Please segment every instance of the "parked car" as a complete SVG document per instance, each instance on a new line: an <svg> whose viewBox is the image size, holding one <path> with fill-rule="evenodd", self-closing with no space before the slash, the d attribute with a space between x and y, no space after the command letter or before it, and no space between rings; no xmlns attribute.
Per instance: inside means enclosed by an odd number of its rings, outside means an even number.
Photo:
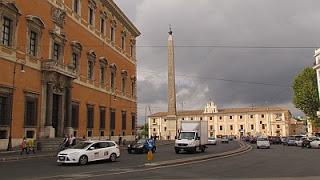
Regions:
<svg viewBox="0 0 320 180"><path fill-rule="evenodd" d="M310 143L317 138L309 137L309 138L305 138L302 142L301 147L304 148L304 147L311 148L311 147Z"/></svg>
<svg viewBox="0 0 320 180"><path fill-rule="evenodd" d="M287 137L281 137L280 140L281 138L281 142L283 145L287 145Z"/></svg>
<svg viewBox="0 0 320 180"><path fill-rule="evenodd" d="M318 138L314 139L314 140L310 142L310 147L313 148L320 148L320 138Z"/></svg>
<svg viewBox="0 0 320 180"><path fill-rule="evenodd" d="M268 148L269 150L270 146L270 142L268 138L266 137L258 137L256 143L257 143L257 147L258 149L263 148Z"/></svg>
<svg viewBox="0 0 320 180"><path fill-rule="evenodd" d="M104 160L116 161L116 159L120 157L120 153L119 146L113 141L102 141L98 140L100 141L87 141L81 142L71 147L70 148L59 152L57 156L57 162L62 164L69 163L79 163L80 165L84 165L91 161Z"/></svg>
<svg viewBox="0 0 320 180"><path fill-rule="evenodd" d="M281 143L281 138L278 136L269 136L268 138L271 144L281 144L282 142Z"/></svg>
<svg viewBox="0 0 320 180"><path fill-rule="evenodd" d="M257 141L257 137L252 137L254 136L250 137L250 141L248 141L252 144L255 144Z"/></svg>
<svg viewBox="0 0 320 180"><path fill-rule="evenodd" d="M217 144L217 141L215 137L209 137L208 140L208 144L215 145Z"/></svg>
<svg viewBox="0 0 320 180"><path fill-rule="evenodd" d="M295 137L291 136L290 135L287 139L286 145L287 144L289 146L295 146L296 145L296 141Z"/></svg>
<svg viewBox="0 0 320 180"><path fill-rule="evenodd" d="M303 142L308 140L308 138L306 137L302 137L300 138L295 141L296 146L301 147L302 147Z"/></svg>
<svg viewBox="0 0 320 180"><path fill-rule="evenodd" d="M144 153L148 152L149 149L147 141L149 140L147 139L141 139L139 140L134 142L128 145L128 152L129 154L134 153ZM155 153L156 151L156 146L154 142L153 143L152 152Z"/></svg>
<svg viewBox="0 0 320 180"><path fill-rule="evenodd" d="M229 143L229 139L228 136L222 136L221 139L221 143Z"/></svg>

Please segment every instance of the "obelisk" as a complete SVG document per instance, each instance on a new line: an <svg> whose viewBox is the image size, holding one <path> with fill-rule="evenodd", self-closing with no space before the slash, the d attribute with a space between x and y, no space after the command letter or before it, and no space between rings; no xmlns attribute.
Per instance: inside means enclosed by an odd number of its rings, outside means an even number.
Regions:
<svg viewBox="0 0 320 180"><path fill-rule="evenodd" d="M170 29L168 39L168 112L167 116L172 117L176 117L176 100L175 83L175 75L174 56L174 48L172 32L171 27Z"/></svg>
<svg viewBox="0 0 320 180"><path fill-rule="evenodd" d="M169 129L170 138L174 139L173 134L176 138L178 134L178 126L176 110L176 101L175 82L175 75L174 56L174 48L172 32L171 27L170 28L168 39L168 111L166 119L169 122L170 130Z"/></svg>

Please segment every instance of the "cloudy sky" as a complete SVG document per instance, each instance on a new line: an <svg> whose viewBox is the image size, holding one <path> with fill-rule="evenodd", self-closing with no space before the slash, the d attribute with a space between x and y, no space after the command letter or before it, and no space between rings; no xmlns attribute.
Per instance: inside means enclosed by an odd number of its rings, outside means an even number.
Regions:
<svg viewBox="0 0 320 180"><path fill-rule="evenodd" d="M166 48L169 24L172 25L175 47L175 54L177 106L178 110L195 109L203 108L208 101L212 100L221 108L271 105L289 108L294 115L302 114L292 104L292 81L295 75L306 66L312 66L314 60L313 56L315 48L320 46L320 0L314 0L183 0L114 0L123 11L133 22L141 32L141 36L137 39L138 79L138 114L139 124L144 122L145 107L150 106L151 113L167 110L167 52Z"/></svg>

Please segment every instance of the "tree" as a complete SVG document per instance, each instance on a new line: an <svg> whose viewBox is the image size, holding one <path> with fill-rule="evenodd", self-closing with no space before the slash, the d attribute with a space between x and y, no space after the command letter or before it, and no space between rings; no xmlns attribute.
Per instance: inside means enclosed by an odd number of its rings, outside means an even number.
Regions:
<svg viewBox="0 0 320 180"><path fill-rule="evenodd" d="M319 118L317 116L317 112L319 109L319 97L317 85L317 81L316 72L313 68L309 67L307 67L298 73L294 79L293 86L294 95L293 98L293 102L296 108L297 108L304 112L306 116L307 116L314 122L318 122Z"/></svg>

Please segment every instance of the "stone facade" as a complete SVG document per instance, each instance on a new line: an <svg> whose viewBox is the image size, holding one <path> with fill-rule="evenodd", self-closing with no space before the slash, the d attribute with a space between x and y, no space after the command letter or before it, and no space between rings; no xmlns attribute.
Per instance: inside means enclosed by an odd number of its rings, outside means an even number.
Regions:
<svg viewBox="0 0 320 180"><path fill-rule="evenodd" d="M290 126L291 114L289 110L275 107L260 107L238 108L219 109L213 102L209 102L206 107L202 110L183 111L177 112L178 126L180 128L180 122L186 120L197 120L208 121L208 132L209 136L228 135L242 136L243 135L251 135L255 136L260 135L270 135L275 136L277 135L286 136L290 135ZM148 117L149 129L149 136L154 135L161 137L161 139L174 139L176 131L175 121L166 120L167 113L163 112L159 112L151 115Z"/></svg>
<svg viewBox="0 0 320 180"><path fill-rule="evenodd" d="M32 138L46 138L61 137L65 134L73 134L78 137L87 136L93 138L97 137L123 136L128 139L133 137L135 132L137 108L136 93L136 66L135 49L136 37L141 34L138 30L112 0L15 0L15 1L0 1L0 25L1 31L0 40L0 149L6 148L10 130L10 122L12 122L12 130L13 146L17 145L23 137ZM11 105L13 107L11 119Z"/></svg>

